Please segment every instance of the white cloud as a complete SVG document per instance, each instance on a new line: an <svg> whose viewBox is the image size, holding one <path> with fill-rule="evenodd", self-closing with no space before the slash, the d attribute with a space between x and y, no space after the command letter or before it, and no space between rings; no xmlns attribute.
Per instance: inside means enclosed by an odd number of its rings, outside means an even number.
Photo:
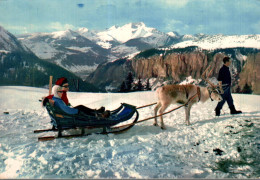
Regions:
<svg viewBox="0 0 260 180"><path fill-rule="evenodd" d="M173 19L171 20L165 20L166 28L165 26L166 31L177 31L177 32L182 34L184 32L187 30L188 30L189 26L188 25L183 23L182 21Z"/></svg>
<svg viewBox="0 0 260 180"><path fill-rule="evenodd" d="M51 29L55 31L60 31L70 29L74 30L72 29L76 29L76 27L70 24L62 24L59 22L53 22L48 25L49 29Z"/></svg>
<svg viewBox="0 0 260 180"><path fill-rule="evenodd" d="M23 34L35 32L46 32L61 31L69 29L74 30L79 28L80 27L76 27L70 24L63 24L59 22L53 22L46 25L47 24L29 24L25 26L16 25L12 25L3 23L0 23L5 29L14 34Z"/></svg>
<svg viewBox="0 0 260 180"><path fill-rule="evenodd" d="M1 25L2 26L7 30L12 33L17 34L22 34L27 33L29 32L27 27L23 26L12 25L3 23L0 23Z"/></svg>

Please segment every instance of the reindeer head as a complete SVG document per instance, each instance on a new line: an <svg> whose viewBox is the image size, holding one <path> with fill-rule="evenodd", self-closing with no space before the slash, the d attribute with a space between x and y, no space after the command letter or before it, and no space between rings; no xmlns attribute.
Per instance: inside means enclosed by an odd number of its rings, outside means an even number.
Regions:
<svg viewBox="0 0 260 180"><path fill-rule="evenodd" d="M202 77L202 79L208 83L208 84L207 88L209 92L209 96L212 101L214 100L219 101L223 100L222 99L221 93L222 94L224 93L223 89L219 85L215 85L209 80L209 76L210 76L213 70L213 68L208 74L207 71L208 73L209 68L210 70L211 65L203 72ZM206 72L207 74L206 76Z"/></svg>
<svg viewBox="0 0 260 180"><path fill-rule="evenodd" d="M216 87L207 86L209 87L207 87L209 94L209 96L212 101L214 100L219 102L222 101L223 97L222 99L221 93L222 94L220 90Z"/></svg>

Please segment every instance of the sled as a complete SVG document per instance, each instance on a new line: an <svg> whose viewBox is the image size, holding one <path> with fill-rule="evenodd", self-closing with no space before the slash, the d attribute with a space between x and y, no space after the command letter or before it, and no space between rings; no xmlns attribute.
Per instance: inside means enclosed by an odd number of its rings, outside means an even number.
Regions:
<svg viewBox="0 0 260 180"><path fill-rule="evenodd" d="M139 114L135 106L128 104L122 103L120 107L110 112L110 116L107 118L81 113L73 115L72 114L68 114L61 110L60 108L52 106L50 103L46 103L46 108L51 120L52 127L51 129L35 130L34 133L39 133L51 131L58 132L58 136L47 136L38 138L39 141L52 140L57 138L68 137L76 137L85 135L85 129L101 128L102 132L99 134L119 133L127 130L134 126L135 122L139 119ZM81 133L76 135L62 135L62 131L70 129L81 129ZM135 114L135 119L127 126L123 126L122 128L114 127L116 125L132 119Z"/></svg>

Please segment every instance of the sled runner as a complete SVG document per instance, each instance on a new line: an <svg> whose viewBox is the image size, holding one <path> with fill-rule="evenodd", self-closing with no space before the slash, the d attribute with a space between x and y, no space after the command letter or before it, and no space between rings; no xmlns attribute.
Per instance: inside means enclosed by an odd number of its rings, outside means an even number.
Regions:
<svg viewBox="0 0 260 180"><path fill-rule="evenodd" d="M68 114L63 111L57 107L52 106L51 104L47 103L46 106L47 111L51 119L51 123L54 127L51 129L39 130L35 130L34 133L38 133L50 131L58 131L58 136L58 138L62 137L76 137L84 135L84 129L86 128L90 129L97 128L103 128L102 134L117 133L125 131L129 129L134 126L134 123L138 120L139 116L138 112L135 106L124 103L122 103L120 107L110 112L110 116L108 118L104 118L87 114L81 113L73 115L72 114ZM78 128L82 129L81 134L75 135L62 135L62 130L76 129ZM124 126L121 128L112 127L120 123L130 120L135 114L136 116L132 123L128 126ZM42 141L47 140L51 140L57 138L57 137L53 136L47 136L45 137L39 137L38 140Z"/></svg>

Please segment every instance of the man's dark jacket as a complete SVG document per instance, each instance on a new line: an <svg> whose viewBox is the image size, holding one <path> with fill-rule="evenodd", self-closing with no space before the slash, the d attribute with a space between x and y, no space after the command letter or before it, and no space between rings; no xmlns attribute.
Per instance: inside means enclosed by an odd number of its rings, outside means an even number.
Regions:
<svg viewBox="0 0 260 180"><path fill-rule="evenodd" d="M231 84L231 75L229 69L229 67L228 67L224 65L223 65L220 70L218 76L218 81L222 81L222 85L226 85L226 84L230 86Z"/></svg>

